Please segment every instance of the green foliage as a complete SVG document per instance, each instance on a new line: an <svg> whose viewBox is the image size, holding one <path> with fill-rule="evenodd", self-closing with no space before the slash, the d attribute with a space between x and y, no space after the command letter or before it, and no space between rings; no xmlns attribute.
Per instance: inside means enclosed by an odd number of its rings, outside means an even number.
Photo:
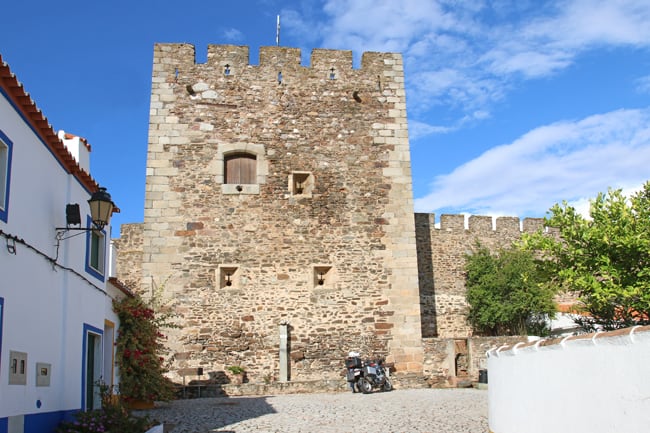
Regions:
<svg viewBox="0 0 650 433"><path fill-rule="evenodd" d="M242 374L246 371L245 370L243 367L239 366L228 366L227 369L228 370L233 374L240 375L238 374Z"/></svg>
<svg viewBox="0 0 650 433"><path fill-rule="evenodd" d="M607 194L600 193L591 203L589 220L584 218L565 202L561 205L557 204L550 209L551 216L546 219L546 226L558 228L560 237L552 237L539 233L522 237L523 245L529 249L539 251L546 259L545 265L554 277L550 281L557 287L577 292L588 316L581 321L588 329L597 324L608 330L639 324L649 324L650 304L650 182L647 182L641 191L627 199L620 190L609 190Z"/></svg>
<svg viewBox="0 0 650 433"><path fill-rule="evenodd" d="M127 410L119 399L113 399L109 387L100 383L100 392L102 396L102 409L85 412L80 411L76 413L73 420L61 422L57 428L56 433L144 433L157 423L146 416L142 417L135 417Z"/></svg>
<svg viewBox="0 0 650 433"><path fill-rule="evenodd" d="M470 308L468 319L476 332L487 335L523 335L530 334L541 335L548 332L545 319L555 314L555 305L553 299L555 292L546 285L542 284L544 277L542 272L536 265L533 255L529 252L516 249L502 249L493 255L488 248L479 246L477 251L473 254L466 256L466 276L467 298Z"/></svg>
<svg viewBox="0 0 650 433"><path fill-rule="evenodd" d="M159 329L171 326L168 322L169 317L155 314L154 310L137 295L113 301L113 308L120 320L120 325L116 344L117 359L120 377L120 394L125 401L136 400L144 401L169 400L173 397L173 384L165 377L164 358L161 356L164 352L163 342L166 336Z"/></svg>

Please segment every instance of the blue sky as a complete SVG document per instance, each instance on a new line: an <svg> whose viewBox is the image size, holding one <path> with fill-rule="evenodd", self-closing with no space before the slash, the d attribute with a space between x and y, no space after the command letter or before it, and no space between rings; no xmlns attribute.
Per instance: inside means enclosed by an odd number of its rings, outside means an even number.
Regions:
<svg viewBox="0 0 650 433"><path fill-rule="evenodd" d="M265 0L216 1L116 0L109 2L36 0L3 4L0 31L0 52L54 127L86 138L92 146L91 172L101 185L106 186L123 213L115 216L113 237L119 236L118 224L143 221L143 210L151 65L154 42L187 42L197 46L197 61L205 61L208 44L250 45L252 64L258 64L258 47L275 45L277 14L281 16L281 45L301 48L305 66L312 48L349 49L357 61L365 50L400 52L404 55L415 208L420 212L521 216L544 216L552 204L566 200L580 208L593 196L609 187L622 188L628 193L650 179L650 2L646 0L573 0L555 1L527 0L325 0L321 1Z"/></svg>

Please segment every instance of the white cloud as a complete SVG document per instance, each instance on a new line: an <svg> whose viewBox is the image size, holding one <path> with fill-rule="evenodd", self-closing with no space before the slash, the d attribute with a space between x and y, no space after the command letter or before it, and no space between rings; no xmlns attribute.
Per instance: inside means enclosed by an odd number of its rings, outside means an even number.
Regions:
<svg viewBox="0 0 650 433"><path fill-rule="evenodd" d="M398 51L404 55L411 143L430 135L451 133L473 123L490 117L494 106L525 81L554 75L573 65L577 58L593 49L639 48L646 56L650 46L650 0L480 0L468 2L453 0L324 0L326 19L305 9L283 12L288 31L308 49L316 42L327 48L353 50L356 60L365 51ZM649 179L650 153L650 116L648 109L616 111L573 121L558 122L537 128L509 144L496 147L444 176L436 177L431 185L431 193L415 201L419 211L469 211L473 213L509 215L543 215L552 204L564 200L580 200L612 187L637 185ZM650 76L636 82L639 92L650 92ZM444 115L430 121L434 108Z"/></svg>
<svg viewBox="0 0 650 433"><path fill-rule="evenodd" d="M434 105L447 105L468 113L479 110L490 111L490 106L501 99L521 79L539 78L556 73L572 64L577 55L594 47L605 46L621 46L650 48L650 2L646 0L557 0L539 1L505 0L462 2L451 0L426 1L416 0L326 0L322 8L328 19L318 22L309 10L282 12L287 28L307 47L318 39L327 48L354 50L356 59L363 51L395 51L404 53L410 114L424 113Z"/></svg>
<svg viewBox="0 0 650 433"><path fill-rule="evenodd" d="M475 214L528 215L542 216L554 204L563 200L578 201L585 197L592 197L608 188L629 187L641 184L650 178L647 168L650 164L650 108L643 110L621 110L593 116L574 122L560 122L534 129L511 143L490 149L477 158L462 165L449 174L437 177L430 186L431 193L414 201L418 212L435 212L443 209L450 212L468 211Z"/></svg>
<svg viewBox="0 0 650 433"><path fill-rule="evenodd" d="M584 48L595 44L648 46L650 42L650 3L643 0L574 0L566 3L566 7L556 16L542 21L527 28L527 32L533 34L537 33L559 45L577 48Z"/></svg>
<svg viewBox="0 0 650 433"><path fill-rule="evenodd" d="M638 92L643 93L650 94L650 75L649 75L636 79L637 90Z"/></svg>
<svg viewBox="0 0 650 433"><path fill-rule="evenodd" d="M239 42L243 40L244 40L244 35L240 30L233 28L228 28L223 31L223 35L226 40L230 42Z"/></svg>
<svg viewBox="0 0 650 433"><path fill-rule="evenodd" d="M409 120L409 136L411 140L416 140L425 136L437 134L441 134L448 133L454 130L453 128L444 126L439 126L427 124L427 123L414 120Z"/></svg>
<svg viewBox="0 0 650 433"><path fill-rule="evenodd" d="M643 0L612 0L604 2L599 0L573 0L565 2L554 2L547 9L551 12L528 21L524 21L512 27L506 26L496 28L495 47L487 51L481 58L488 64L488 69L496 74L505 74L520 73L526 77L538 77L554 73L570 65L578 54L596 46L629 46L650 48L650 2Z"/></svg>
<svg viewBox="0 0 650 433"><path fill-rule="evenodd" d="M590 207L592 202L596 197L598 192L606 193L608 191L604 190L593 193L591 197L584 197L574 200L568 201L567 204L571 206L580 214L587 219L591 219L590 212ZM613 189L621 189L623 196L627 197L628 199L640 191L643 187L643 183L629 187L621 186Z"/></svg>

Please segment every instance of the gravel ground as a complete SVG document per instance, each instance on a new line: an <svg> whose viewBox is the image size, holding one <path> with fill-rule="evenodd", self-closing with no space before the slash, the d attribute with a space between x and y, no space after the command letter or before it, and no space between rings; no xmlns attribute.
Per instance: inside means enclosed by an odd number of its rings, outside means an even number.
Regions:
<svg viewBox="0 0 650 433"><path fill-rule="evenodd" d="M206 398L177 401L159 404L154 410L142 412L166 424L165 431L171 433L245 432L311 433L319 432L328 433L383 433L390 432L419 433L484 433L488 432L487 411L487 391L472 389L410 389L364 395L349 393L300 394L270 396Z"/></svg>

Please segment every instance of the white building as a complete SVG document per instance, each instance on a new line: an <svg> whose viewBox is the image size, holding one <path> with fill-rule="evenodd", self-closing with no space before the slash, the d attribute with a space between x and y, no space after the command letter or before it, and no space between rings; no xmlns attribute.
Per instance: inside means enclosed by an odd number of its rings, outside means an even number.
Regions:
<svg viewBox="0 0 650 433"><path fill-rule="evenodd" d="M117 318L113 312L111 302L114 296L124 296L124 287L108 283L110 224L99 230L79 230L92 226L88 200L99 187L88 173L89 149L84 140L62 133L58 137L0 55L0 433L52 433L59 421L77 411L95 408L100 404L95 383L101 379L110 384L115 382L113 341L116 335ZM67 215L68 204L79 204L80 224L74 224L75 214ZM60 230L56 228L71 228L76 230Z"/></svg>

